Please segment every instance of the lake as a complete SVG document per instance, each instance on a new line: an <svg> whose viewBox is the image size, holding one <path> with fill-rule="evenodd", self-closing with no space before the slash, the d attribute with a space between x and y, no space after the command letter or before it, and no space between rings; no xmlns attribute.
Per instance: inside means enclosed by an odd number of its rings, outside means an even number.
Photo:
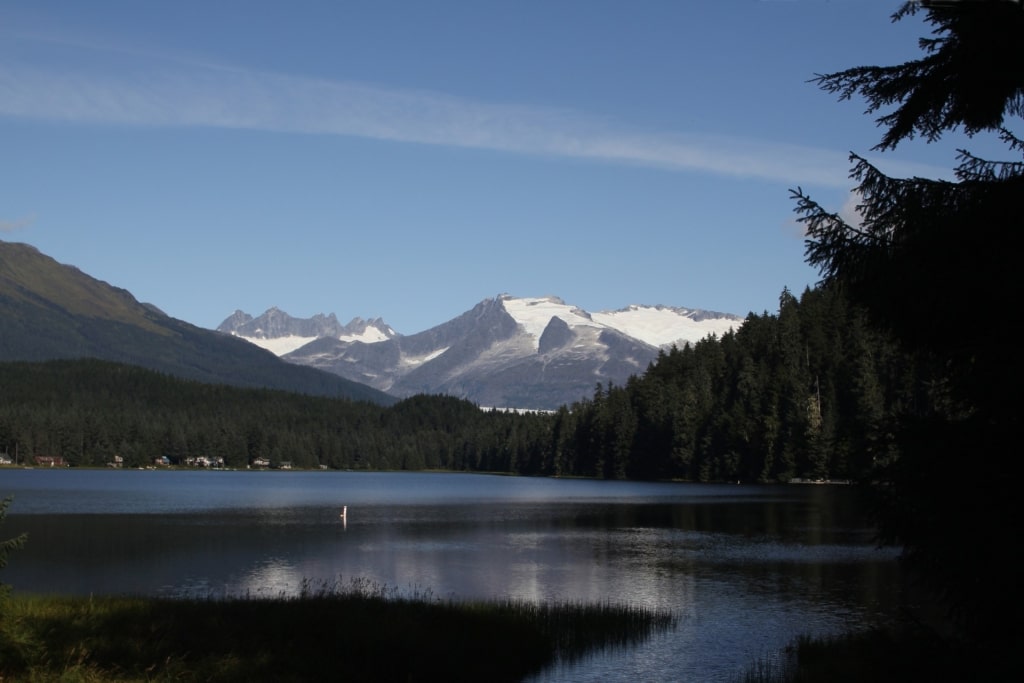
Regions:
<svg viewBox="0 0 1024 683"><path fill-rule="evenodd" d="M679 616L678 626L633 648L605 652L545 671L535 681L736 681L755 659L773 657L797 635L838 633L892 620L896 611L899 580L894 551L876 549L855 488L839 486L763 486L603 481L434 473L58 470L0 468L0 497L15 496L0 538L28 531L29 545L12 555L0 578L19 592L177 596L286 595L314 586L359 579L441 599L511 597L534 601L558 600L623 603L672 610Z"/></svg>

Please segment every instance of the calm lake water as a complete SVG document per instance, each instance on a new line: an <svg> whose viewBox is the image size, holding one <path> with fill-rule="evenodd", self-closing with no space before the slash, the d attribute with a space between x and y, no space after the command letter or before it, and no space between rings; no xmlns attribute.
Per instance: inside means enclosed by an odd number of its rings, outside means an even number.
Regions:
<svg viewBox="0 0 1024 683"><path fill-rule="evenodd" d="M15 553L0 577L17 591L83 594L125 593L170 596L276 595L297 593L303 585L366 579L406 592L458 598L510 597L531 600L607 601L674 610L679 626L634 648L607 652L544 672L536 681L735 681L755 659L773 657L798 634L827 634L857 629L890 619L895 612L898 578L894 551L875 549L854 488L833 486L749 486L589 481L460 474L403 473L18 470L0 469L0 497L15 495L0 537L29 532L27 548ZM347 519L339 519L341 506L348 505Z"/></svg>

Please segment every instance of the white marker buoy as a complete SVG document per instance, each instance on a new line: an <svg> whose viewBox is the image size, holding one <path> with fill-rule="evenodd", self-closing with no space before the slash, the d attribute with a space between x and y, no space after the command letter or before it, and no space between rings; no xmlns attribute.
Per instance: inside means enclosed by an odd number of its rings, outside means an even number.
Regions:
<svg viewBox="0 0 1024 683"><path fill-rule="evenodd" d="M343 506L342 510L339 516L343 520L347 519L347 506Z"/></svg>

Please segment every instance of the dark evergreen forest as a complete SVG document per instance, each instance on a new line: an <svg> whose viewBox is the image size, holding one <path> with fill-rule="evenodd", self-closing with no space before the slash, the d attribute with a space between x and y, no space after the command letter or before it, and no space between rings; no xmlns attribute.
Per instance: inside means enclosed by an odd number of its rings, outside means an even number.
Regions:
<svg viewBox="0 0 1024 683"><path fill-rule="evenodd" d="M661 354L645 373L622 386L596 386L593 396L549 414L483 411L467 401L441 396L415 396L388 407L362 402L189 382L140 368L92 359L0 364L0 452L28 463L36 456L58 456L71 466L103 466L120 456L125 467L151 466L161 456L176 464L190 457L223 458L226 467L244 468L264 459L275 467L286 461L297 468L490 471L540 475L715 481L787 481L791 479L857 479L867 474L874 460L884 456L871 440L886 415L928 399L927 373L866 324L863 315L830 289L807 289L799 299L784 289L777 314L751 315L738 331Z"/></svg>

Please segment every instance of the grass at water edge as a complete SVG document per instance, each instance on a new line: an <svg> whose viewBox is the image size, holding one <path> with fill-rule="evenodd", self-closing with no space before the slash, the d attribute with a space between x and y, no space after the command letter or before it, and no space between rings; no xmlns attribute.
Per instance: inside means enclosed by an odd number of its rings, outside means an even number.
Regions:
<svg viewBox="0 0 1024 683"><path fill-rule="evenodd" d="M570 660L605 647L626 647L676 624L675 615L630 606L572 603L533 603L517 600L468 601L438 600L425 591L406 596L394 589L357 579L346 586L305 586L296 596L170 599L126 596L80 597L15 594L0 605L0 681L247 681L299 681L322 680L369 681L474 680L517 681L561 659Z"/></svg>

